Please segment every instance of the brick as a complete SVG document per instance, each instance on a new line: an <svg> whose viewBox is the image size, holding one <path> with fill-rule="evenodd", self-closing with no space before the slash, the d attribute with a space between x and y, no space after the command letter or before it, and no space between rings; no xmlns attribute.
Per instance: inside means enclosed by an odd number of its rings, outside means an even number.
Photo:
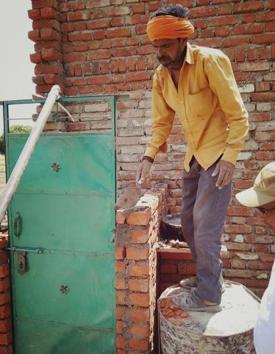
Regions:
<svg viewBox="0 0 275 354"><path fill-rule="evenodd" d="M128 266L128 274L129 276L133 276L140 277L138 276L144 277L148 277L149 275L149 261L139 261L141 262L136 262Z"/></svg>
<svg viewBox="0 0 275 354"><path fill-rule="evenodd" d="M11 316L11 311L10 306L9 304L5 304L2 306L0 306L0 319L2 319L7 318Z"/></svg>
<svg viewBox="0 0 275 354"><path fill-rule="evenodd" d="M149 340L137 339L130 339L129 344L130 349L133 349L139 351L137 352L145 351L149 350Z"/></svg>
<svg viewBox="0 0 275 354"><path fill-rule="evenodd" d="M10 280L7 276L6 278L2 278L0 281L0 292L2 292L7 291L10 287Z"/></svg>
<svg viewBox="0 0 275 354"><path fill-rule="evenodd" d="M41 18L40 17L40 10L38 9L30 9L32 10L28 10L28 17L33 20Z"/></svg>
<svg viewBox="0 0 275 354"><path fill-rule="evenodd" d="M136 209L136 211L131 212L127 217L127 224L134 225L148 225L149 222L151 218L151 208L145 207L140 207Z"/></svg>
<svg viewBox="0 0 275 354"><path fill-rule="evenodd" d="M116 328L117 334L122 334L124 326L123 322L119 320L119 321L116 322Z"/></svg>
<svg viewBox="0 0 275 354"><path fill-rule="evenodd" d="M31 62L37 64L37 63L41 63L42 61L41 54L39 53L34 53L30 55L30 58Z"/></svg>
<svg viewBox="0 0 275 354"><path fill-rule="evenodd" d="M141 292L144 293L149 291L149 283L148 279L137 279L131 278L133 279L129 279L128 284L130 292L131 291Z"/></svg>
<svg viewBox="0 0 275 354"><path fill-rule="evenodd" d="M122 29L114 29L108 30L106 35L108 39L109 38L126 37L130 37L131 35L130 29L124 28Z"/></svg>
<svg viewBox="0 0 275 354"><path fill-rule="evenodd" d="M125 339L122 335L118 335L116 338L116 347L120 349L125 349Z"/></svg>
<svg viewBox="0 0 275 354"><path fill-rule="evenodd" d="M0 333L6 333L12 330L12 323L11 319L6 319L4 320L0 320ZM1 354L1 350L0 353Z"/></svg>
<svg viewBox="0 0 275 354"><path fill-rule="evenodd" d="M149 294L147 293L130 293L129 296L129 300L130 304L135 305L142 307L149 307L150 303Z"/></svg>
<svg viewBox="0 0 275 354"><path fill-rule="evenodd" d="M275 100L275 92L261 92L259 93L255 93L251 94L251 97L253 101L260 102L274 102Z"/></svg>
<svg viewBox="0 0 275 354"><path fill-rule="evenodd" d="M0 249L1 249L5 248L8 244L8 242L7 237L2 237L4 236L0 237Z"/></svg>
<svg viewBox="0 0 275 354"><path fill-rule="evenodd" d="M149 324L143 323L141 324L135 324L131 325L130 329L130 333L135 337L140 338L149 338L150 334L150 329Z"/></svg>
<svg viewBox="0 0 275 354"><path fill-rule="evenodd" d="M239 69L243 71L262 71L269 70L270 66L269 62L265 61L261 62L251 63L243 63L239 64Z"/></svg>
<svg viewBox="0 0 275 354"><path fill-rule="evenodd" d="M38 30L31 30L33 31L29 31L28 34L28 38L33 41L35 42L39 40L40 40L40 31Z"/></svg>
<svg viewBox="0 0 275 354"><path fill-rule="evenodd" d="M10 294L7 290L6 292L0 293L0 306L6 304L10 302Z"/></svg>
<svg viewBox="0 0 275 354"><path fill-rule="evenodd" d="M117 290L116 293L116 302L118 305L122 305L126 304L126 291L124 290Z"/></svg>
<svg viewBox="0 0 275 354"><path fill-rule="evenodd" d="M126 249L126 255L127 259L132 260L145 260L147 259L149 254L149 250L145 248L145 249L142 248L128 247Z"/></svg>
<svg viewBox="0 0 275 354"><path fill-rule="evenodd" d="M0 345L7 345L11 344L12 340L12 334L10 333L0 333Z"/></svg>
<svg viewBox="0 0 275 354"><path fill-rule="evenodd" d="M127 319L128 319L134 322L138 322L142 321L144 322L149 321L150 317L150 312L149 308L138 308L132 307L127 310L127 314L126 315Z"/></svg>
<svg viewBox="0 0 275 354"><path fill-rule="evenodd" d="M148 241L149 237L149 230L151 230L147 227L148 228L136 228L132 229L130 233L131 241L134 243L145 243Z"/></svg>
<svg viewBox="0 0 275 354"><path fill-rule="evenodd" d="M41 11L41 18L55 18L57 17L56 10L50 7L43 7L45 8L41 8L40 13Z"/></svg>
<svg viewBox="0 0 275 354"><path fill-rule="evenodd" d="M116 275L115 286L116 289L123 290L127 289L127 287L126 282L124 277L118 277L118 275Z"/></svg>
<svg viewBox="0 0 275 354"><path fill-rule="evenodd" d="M195 275L196 273L196 267L195 263L182 263L178 265L178 271L180 275Z"/></svg>
<svg viewBox="0 0 275 354"><path fill-rule="evenodd" d="M176 264L161 264L160 268L160 272L163 273L169 273L167 274L177 273L178 269L178 265Z"/></svg>
<svg viewBox="0 0 275 354"><path fill-rule="evenodd" d="M8 264L1 264L0 267L0 277L1 279L7 277L9 274L9 268Z"/></svg>
<svg viewBox="0 0 275 354"><path fill-rule="evenodd" d="M236 13L250 12L262 10L264 6L263 2L261 1L250 1L248 2L236 4L234 6L234 10L232 10Z"/></svg>
<svg viewBox="0 0 275 354"><path fill-rule="evenodd" d="M122 259L122 261L125 257L126 259L126 248L124 247L116 247L115 251L115 255L116 259L120 259L118 260Z"/></svg>

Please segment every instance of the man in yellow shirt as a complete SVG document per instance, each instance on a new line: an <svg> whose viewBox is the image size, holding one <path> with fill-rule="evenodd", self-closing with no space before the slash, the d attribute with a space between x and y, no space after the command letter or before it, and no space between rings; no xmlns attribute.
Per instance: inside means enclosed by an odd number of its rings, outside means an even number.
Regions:
<svg viewBox="0 0 275 354"><path fill-rule="evenodd" d="M179 5L171 5L159 9L147 23L147 33L156 51L157 57L161 65L157 68L153 78L152 99L152 136L137 172L137 183L142 185L150 176L150 170L156 155L159 151L167 152L166 141L172 128L175 113L177 113L181 122L188 148L184 159L182 221L183 234L190 248L197 267L197 276L191 284L183 281L182 286L193 286L189 295L182 299L178 305L184 308L200 311L218 311L222 292L222 269L220 257L221 235L227 208L231 194L231 182L238 154L243 147L248 128L248 116L240 95L228 57L219 50L188 44L188 38L195 30L187 18L189 10Z"/></svg>

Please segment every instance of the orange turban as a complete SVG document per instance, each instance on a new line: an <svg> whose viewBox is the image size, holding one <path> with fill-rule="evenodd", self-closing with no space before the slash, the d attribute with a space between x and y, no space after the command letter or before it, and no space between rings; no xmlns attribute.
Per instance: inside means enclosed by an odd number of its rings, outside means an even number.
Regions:
<svg viewBox="0 0 275 354"><path fill-rule="evenodd" d="M148 22L147 27L147 33L150 40L151 41L164 39L168 39L187 38L193 34L194 28L190 21L183 18L177 17L170 15L164 15L160 16L155 16Z"/></svg>

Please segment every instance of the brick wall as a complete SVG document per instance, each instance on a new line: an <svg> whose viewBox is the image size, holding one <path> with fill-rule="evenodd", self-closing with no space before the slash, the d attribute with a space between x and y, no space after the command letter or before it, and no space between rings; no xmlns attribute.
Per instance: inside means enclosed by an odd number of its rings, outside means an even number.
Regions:
<svg viewBox="0 0 275 354"><path fill-rule="evenodd" d="M12 345L12 327L11 310L11 306L10 299L11 301L10 290L9 267L8 260L8 252L4 249L7 245L7 238L1 235L0 240L0 354L13 354Z"/></svg>
<svg viewBox="0 0 275 354"><path fill-rule="evenodd" d="M117 224L116 243L116 295L117 309L116 313L117 325L117 354L130 353L135 354L156 352L154 341L156 337L154 335L156 324L156 295L157 284L156 280L157 272L157 254L155 244L158 239L159 233L159 225L161 218L166 212L165 198L166 192L166 187L158 188L155 193L151 192L140 198L136 206L126 209L118 209L116 217Z"/></svg>
<svg viewBox="0 0 275 354"><path fill-rule="evenodd" d="M53 83L58 83L62 86L64 95L103 94L119 94L117 120L117 141L118 187L121 188L134 180L138 162L150 137L150 96L151 80L156 63L152 48L145 33L146 24L150 12L170 1L136 0L75 0L71 1L43 0L32 0L32 8L29 12L29 16L33 21L33 30L28 35L35 43L35 52L30 59L36 64L34 80L38 93L47 93ZM233 184L233 196L237 192L251 186L256 175L261 167L275 159L274 149L275 145L274 94L274 85L275 31L274 27L275 11L274 0L189 0L175 1L191 8L191 19L195 26L196 32L192 42L197 44L220 48L230 57L242 96L249 114L250 124L250 134L237 163ZM264 225L257 211L240 206L233 197L228 212L224 235L230 262L225 275L239 280L259 292L266 286L275 252L275 236L268 226ZM185 147L179 123L176 119L169 142L169 154L159 155L154 166L153 176L155 181L168 182L168 212L179 212L181 203L181 183L182 163ZM78 120L82 120L81 116L76 114Z"/></svg>

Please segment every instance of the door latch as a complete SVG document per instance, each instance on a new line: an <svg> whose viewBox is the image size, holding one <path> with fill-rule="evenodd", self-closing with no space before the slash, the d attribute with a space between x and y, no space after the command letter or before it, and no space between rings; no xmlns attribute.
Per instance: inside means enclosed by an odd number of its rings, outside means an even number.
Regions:
<svg viewBox="0 0 275 354"><path fill-rule="evenodd" d="M27 252L21 251L22 252L18 252L17 256L18 264L18 273L22 275L26 273L27 271Z"/></svg>
<svg viewBox="0 0 275 354"><path fill-rule="evenodd" d="M17 238L19 238L22 232L22 226L23 226L21 214L18 212L17 211L15 216L14 223L14 233Z"/></svg>

